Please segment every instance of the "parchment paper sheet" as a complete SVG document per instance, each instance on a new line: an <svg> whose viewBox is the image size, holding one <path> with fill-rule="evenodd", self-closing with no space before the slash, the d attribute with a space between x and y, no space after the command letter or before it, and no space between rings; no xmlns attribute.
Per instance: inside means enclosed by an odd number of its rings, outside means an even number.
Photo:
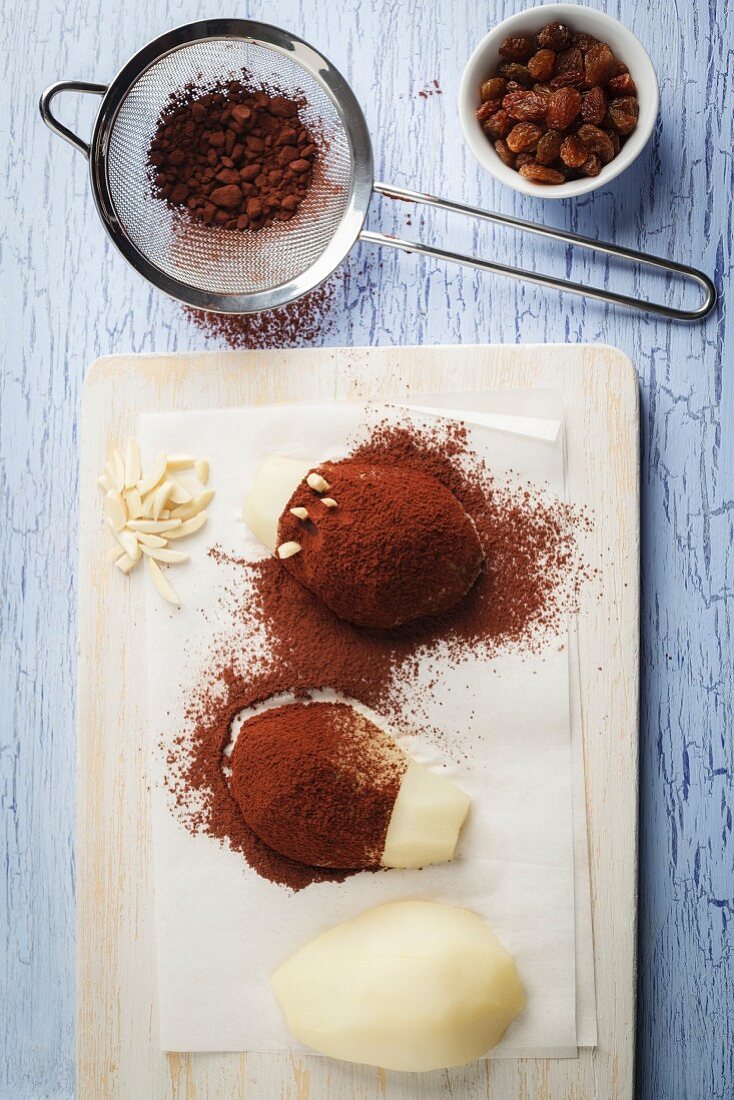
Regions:
<svg viewBox="0 0 734 1100"><path fill-rule="evenodd" d="M515 958L527 991L528 1005L491 1056L574 1056L578 1042L589 1042L594 1015L590 909L577 919L578 899L589 899L574 883L589 877L579 810L584 805L576 749L572 754L569 650L565 638L555 640L538 655L500 655L490 662L471 659L457 669L443 663L440 690L430 693L421 682L403 684L408 714L415 699L445 734L441 750L421 739L401 738L407 750L425 763L443 767L473 798L456 862L420 870L357 875L340 884L319 884L294 894L259 878L237 855L205 836L192 837L173 816L163 784L163 757L157 746L179 733L187 693L200 676L213 640L229 630L227 615L215 613L222 588L233 576L204 552L212 544L255 558L263 554L241 522L242 501L259 461L271 452L288 453L314 461L340 457L366 420L362 405L302 405L142 416L139 436L146 459L161 450L192 452L209 458L214 496L206 529L185 542L193 560L169 573L184 605L172 610L147 584L146 603L158 970L160 1043L163 1050L272 1051L302 1049L289 1036L270 991L268 976L279 963L320 931L383 901L416 895L470 907L486 919ZM506 390L503 394L441 396L442 407L504 417L471 427L472 444L500 476L506 469L564 496L563 442L558 394ZM435 400L422 397L414 402L427 409ZM576 968L584 988L577 995Z"/></svg>

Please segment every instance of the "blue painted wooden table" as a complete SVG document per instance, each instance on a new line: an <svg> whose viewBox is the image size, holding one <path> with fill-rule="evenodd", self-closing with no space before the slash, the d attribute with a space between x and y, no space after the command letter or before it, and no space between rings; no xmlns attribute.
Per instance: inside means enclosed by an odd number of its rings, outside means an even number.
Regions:
<svg viewBox="0 0 734 1100"><path fill-rule="evenodd" d="M63 76L104 82L150 37L197 17L228 14L211 1L27 0L6 10L2 130L7 151L2 300L5 338L0 415L0 624L0 791L3 869L0 1098L72 1097L74 1088L74 716L78 407L85 368L96 355L119 351L191 350L212 346L174 303L149 290L114 251L96 219L82 159L43 128L35 106L42 87ZM626 350L639 369L642 403L642 710L641 714L638 1095L646 1100L723 1100L734 1095L734 889L732 689L734 393L726 294L718 312L703 325L687 327L618 312L496 278L360 246L337 278L333 307L317 340L331 344L474 342L605 341ZM732 169L734 10L729 0L610 0L598 3L633 29L648 47L661 78L662 112L653 141L634 167L605 190L574 203L524 199L494 184L463 148L455 106L460 71L473 45L518 0L346 0L338 6L314 0L250 0L236 14L276 22L312 41L348 76L364 106L374 139L378 178L619 241L706 268L725 292L732 260ZM588 257L575 258L511 233L376 199L370 225L545 268L555 265L581 281L593 276ZM69 100L64 115L82 134L89 127L89 108ZM622 289L639 290L633 278L620 278Z"/></svg>

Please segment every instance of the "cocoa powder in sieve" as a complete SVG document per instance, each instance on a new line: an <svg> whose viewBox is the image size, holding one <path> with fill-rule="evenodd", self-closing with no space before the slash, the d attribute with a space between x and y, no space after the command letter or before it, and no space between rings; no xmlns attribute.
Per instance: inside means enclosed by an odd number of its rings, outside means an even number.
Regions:
<svg viewBox="0 0 734 1100"><path fill-rule="evenodd" d="M317 141L298 114L305 105L285 96L249 86L245 73L242 80L233 80L202 93L191 86L172 94L170 104L162 111L148 151L148 162L155 194L173 208L187 211L192 220L229 229L255 231L293 218L309 190L318 153Z"/></svg>
<svg viewBox="0 0 734 1100"><path fill-rule="evenodd" d="M246 823L223 773L223 759L235 715L284 692L303 699L322 689L332 689L344 698L357 700L385 717L398 730L420 729L440 743L442 731L426 729L420 712L406 713L403 686L428 667L437 652L457 665L471 656L490 658L499 651L538 652L565 631L568 616L576 610L581 587L599 572L585 563L579 539L592 522L587 514L531 486L520 488L499 483L471 449L466 431L460 424L441 424L432 429L385 422L352 448L350 460L430 473L451 490L474 521L487 563L470 592L453 611L386 632L356 627L339 618L272 558L256 564L233 560L214 547L209 551L230 574L224 601L231 623L213 654L187 711L185 730L168 749L168 785L178 817L191 832L203 832L233 847L260 876L298 891L313 882L342 880L348 872L313 868L280 855L262 842ZM443 690L435 675L420 685L427 693ZM257 643L265 634L265 650Z"/></svg>

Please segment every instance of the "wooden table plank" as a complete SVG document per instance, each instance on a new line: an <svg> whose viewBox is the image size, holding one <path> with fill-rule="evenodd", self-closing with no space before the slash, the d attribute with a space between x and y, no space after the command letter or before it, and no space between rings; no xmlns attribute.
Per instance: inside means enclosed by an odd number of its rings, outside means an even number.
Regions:
<svg viewBox="0 0 734 1100"><path fill-rule="evenodd" d="M637 380L626 356L609 347L470 347L233 353L195 357L112 357L95 363L87 379L83 403L80 590L78 900L79 1095L82 1100L247 1096L249 1100L367 1100L379 1091L389 1100L465 1095L502 1100L532 1096L542 1100L594 1096L626 1100L632 1096L636 879L638 595ZM593 510L595 523L589 554L604 564L603 592L586 591L579 633L599 1025L599 1049L582 1052L578 1060L503 1060L425 1076L387 1073L321 1059L252 1055L162 1055L157 1041L148 796L142 577L135 573L127 583L111 574L96 478L111 443L136 432L138 412L277 402L542 385L562 388L567 413L569 498Z"/></svg>

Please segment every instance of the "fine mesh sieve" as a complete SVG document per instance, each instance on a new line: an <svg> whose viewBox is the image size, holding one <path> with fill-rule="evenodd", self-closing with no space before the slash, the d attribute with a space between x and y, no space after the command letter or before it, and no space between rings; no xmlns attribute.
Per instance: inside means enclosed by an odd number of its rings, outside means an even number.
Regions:
<svg viewBox="0 0 734 1100"><path fill-rule="evenodd" d="M363 113L348 84L326 59L301 40L277 28L246 20L210 20L185 25L151 42L129 61L109 86L66 80L50 86L41 97L40 110L50 128L82 151L88 159L96 207L114 243L136 270L162 291L193 306L220 312L247 313L286 305L320 284L341 262L358 239L463 264L679 320L693 321L706 317L716 302L714 286L705 274L675 262L412 191L374 182L371 144ZM303 102L300 115L320 146L312 183L296 217L254 232L229 230L188 220L182 233L182 213L154 195L148 160L149 145L171 96L191 85L203 93L231 79L242 79L244 72L249 83ZM694 282L705 294L700 308L685 310L462 254L362 229L373 192L491 221L652 267ZM66 89L103 96L89 145L57 120L50 109L53 98Z"/></svg>

